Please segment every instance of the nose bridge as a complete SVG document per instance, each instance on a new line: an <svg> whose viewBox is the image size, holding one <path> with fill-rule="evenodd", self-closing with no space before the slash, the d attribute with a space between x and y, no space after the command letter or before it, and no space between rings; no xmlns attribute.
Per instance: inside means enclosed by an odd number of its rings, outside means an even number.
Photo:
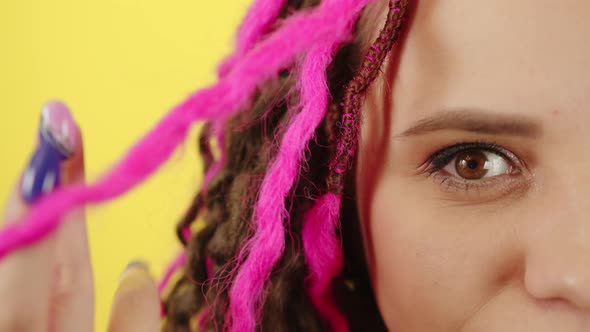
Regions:
<svg viewBox="0 0 590 332"><path fill-rule="evenodd" d="M566 161L562 162L568 164L561 173L558 178L559 184L557 184L557 188L562 188L558 191L563 194L564 203L568 202L564 207L568 208L569 213L578 214L583 218L580 220L587 220L590 212L590 153L587 153L576 160ZM586 221L584 224L588 224Z"/></svg>
<svg viewBox="0 0 590 332"><path fill-rule="evenodd" d="M579 168L581 163L569 164L569 171L563 171L559 176L551 177L555 180L546 184L538 198L538 206L524 224L520 236L525 249L525 285L529 293L534 297L540 300L563 300L574 306L590 312L590 172Z"/></svg>

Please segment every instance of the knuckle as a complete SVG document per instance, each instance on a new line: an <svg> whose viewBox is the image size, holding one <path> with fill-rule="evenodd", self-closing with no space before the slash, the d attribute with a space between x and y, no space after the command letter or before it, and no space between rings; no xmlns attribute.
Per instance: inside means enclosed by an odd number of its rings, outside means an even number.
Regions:
<svg viewBox="0 0 590 332"><path fill-rule="evenodd" d="M80 265L73 261L66 264L58 264L55 268L55 282L53 291L54 296L58 298L67 298L89 289L92 289L92 278L90 273L85 273L86 270L82 269Z"/></svg>

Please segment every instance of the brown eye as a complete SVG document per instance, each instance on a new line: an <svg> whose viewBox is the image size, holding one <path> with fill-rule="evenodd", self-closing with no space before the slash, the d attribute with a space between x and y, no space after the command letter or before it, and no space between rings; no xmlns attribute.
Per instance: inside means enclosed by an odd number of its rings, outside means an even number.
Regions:
<svg viewBox="0 0 590 332"><path fill-rule="evenodd" d="M486 167L486 163L488 160L486 156L482 151L474 150L462 152L455 157L455 169L458 175L463 178L472 180L476 179L480 179L484 177L488 171Z"/></svg>
<svg viewBox="0 0 590 332"><path fill-rule="evenodd" d="M501 155L497 153L480 149L471 149L459 152L454 157L443 169L452 175L467 180L478 180L505 174L510 174L513 168L511 162Z"/></svg>

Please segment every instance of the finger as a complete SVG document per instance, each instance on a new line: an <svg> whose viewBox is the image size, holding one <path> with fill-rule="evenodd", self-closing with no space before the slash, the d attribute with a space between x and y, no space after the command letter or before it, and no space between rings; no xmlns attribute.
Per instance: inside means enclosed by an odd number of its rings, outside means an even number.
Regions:
<svg viewBox="0 0 590 332"><path fill-rule="evenodd" d="M49 318L47 301L50 295L50 274L52 262L48 257L53 250L54 237L50 236L43 241L33 246L24 248L6 257L0 264L0 331L41 331L46 328ZM17 190L14 190L5 209L5 215L9 217L7 220L23 217L27 209Z"/></svg>
<svg viewBox="0 0 590 332"><path fill-rule="evenodd" d="M146 265L138 262L130 263L121 276L119 287L114 298L108 332L125 332L132 331L155 332L159 331L160 324L159 320L160 304L156 283L149 273Z"/></svg>
<svg viewBox="0 0 590 332"><path fill-rule="evenodd" d="M55 234L55 279L51 291L50 304L51 330L59 332L93 331L94 295L85 216L83 208L78 208L68 213L64 218L63 222ZM61 164L61 186L67 186L85 181L85 175L83 145L80 131L66 106L58 102L50 102L56 123L65 123L54 131L60 131L64 142L68 137L69 141L70 157Z"/></svg>
<svg viewBox="0 0 590 332"><path fill-rule="evenodd" d="M53 270L55 247L55 235L53 234L36 244L15 252L0 262L0 331L37 331L46 330L50 321L49 310L49 301L54 270ZM60 174L60 152L56 145L51 143L51 138L46 130L47 119L44 113L52 113L50 108L48 112L45 107L43 113L38 144L36 149L18 184L14 190L5 209L5 223L14 222L25 216L29 205L38 199L44 194L52 190L59 184Z"/></svg>

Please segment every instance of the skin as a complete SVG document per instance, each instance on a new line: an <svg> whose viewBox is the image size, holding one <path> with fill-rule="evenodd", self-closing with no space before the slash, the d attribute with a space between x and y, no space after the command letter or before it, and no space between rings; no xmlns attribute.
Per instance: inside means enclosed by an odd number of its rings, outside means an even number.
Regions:
<svg viewBox="0 0 590 332"><path fill-rule="evenodd" d="M590 136L586 127L590 120L590 45L588 41L590 3L582 0L549 1L545 0L448 0L444 1L422 0L416 6L404 42L393 55L369 94L365 105L357 175L359 202L370 268L378 304L389 330L394 332L521 331L553 331L570 332L590 330L590 156ZM445 171L429 177L425 173L432 155L453 143L490 141L508 151L515 160L506 159L518 172L465 182ZM403 134L424 119L438 116L448 120L434 131L419 129ZM509 133L499 126L505 122L513 129ZM453 111L453 118L443 115Z"/></svg>
<svg viewBox="0 0 590 332"><path fill-rule="evenodd" d="M94 292L84 212L77 209L67 215L57 231L41 241L11 254L0 261L0 331L36 332L40 331L67 332L94 331ZM138 262L129 265L121 275L118 290L114 296L108 332L146 331L155 332L160 330L159 312L160 304L157 287L146 266ZM74 155L61 164L62 186L67 186L84 181L84 168L83 149L79 128L69 133L78 137ZM17 185L4 209L4 218L0 220L0 227L7 227L25 216L29 207L22 197Z"/></svg>

